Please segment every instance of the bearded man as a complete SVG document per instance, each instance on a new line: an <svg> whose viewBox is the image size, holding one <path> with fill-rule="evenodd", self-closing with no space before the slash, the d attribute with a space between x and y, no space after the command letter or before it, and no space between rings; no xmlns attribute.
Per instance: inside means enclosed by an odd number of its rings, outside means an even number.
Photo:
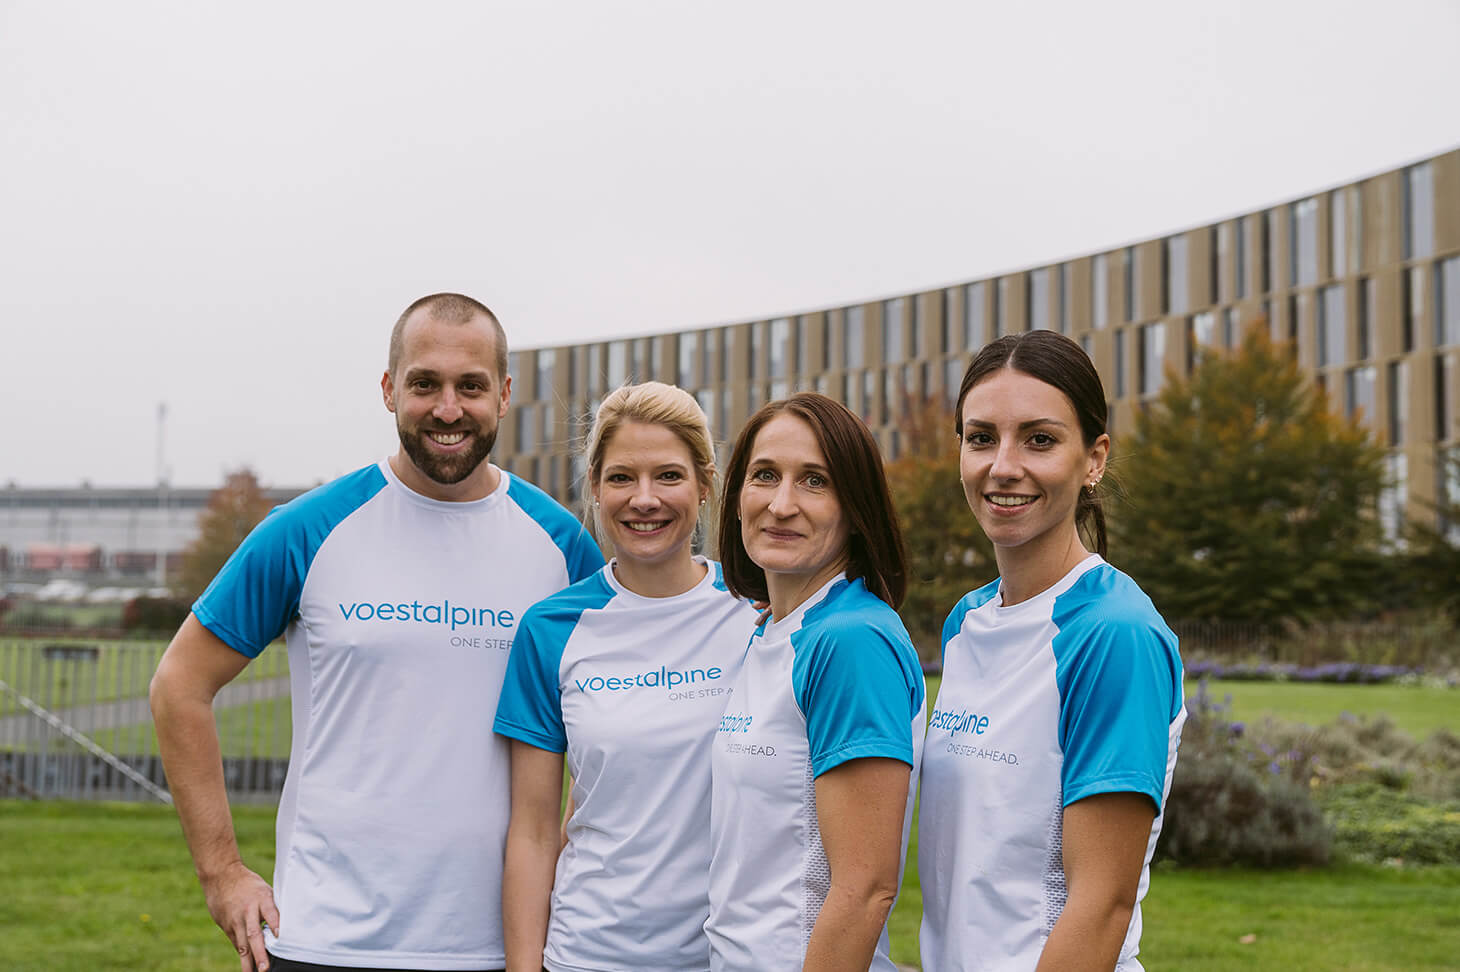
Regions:
<svg viewBox="0 0 1460 972"><path fill-rule="evenodd" d="M603 567L602 555L577 520L538 488L495 467L488 458L511 399L505 333L488 307L460 294L436 294L416 300L396 321L381 386L385 407L395 415L401 448L392 456L313 490L272 512L246 539L197 602L162 657L151 685L151 700L164 767L211 916L234 944L243 972L337 969L497 970L505 966L500 903L501 873L509 807L507 746L491 729L516 622L531 604ZM290 764L278 812L273 887L241 861L230 814L212 705L216 693L282 633L286 637L292 692L293 731Z"/></svg>

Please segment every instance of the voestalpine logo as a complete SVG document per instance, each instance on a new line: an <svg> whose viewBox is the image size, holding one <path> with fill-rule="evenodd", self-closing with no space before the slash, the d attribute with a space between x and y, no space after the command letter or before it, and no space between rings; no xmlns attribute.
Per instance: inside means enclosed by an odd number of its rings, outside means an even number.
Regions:
<svg viewBox="0 0 1460 972"><path fill-rule="evenodd" d="M587 693L606 691L623 691L638 688L676 688L701 682L715 681L721 678L723 673L719 667L700 669L673 670L663 667L656 670L623 675L605 676L596 675L585 678L575 678L574 683L579 691Z"/></svg>
<svg viewBox="0 0 1460 972"><path fill-rule="evenodd" d="M351 604L337 604L344 620L412 623L448 626L453 632L459 627L482 627L511 628L515 626L515 616L512 611L492 608L455 605L446 599L439 603L405 602L378 602L362 601Z"/></svg>
<svg viewBox="0 0 1460 972"><path fill-rule="evenodd" d="M983 735L989 727L989 717L965 710L955 711L935 708L927 725L930 730L941 729L953 734L964 733L976 735Z"/></svg>

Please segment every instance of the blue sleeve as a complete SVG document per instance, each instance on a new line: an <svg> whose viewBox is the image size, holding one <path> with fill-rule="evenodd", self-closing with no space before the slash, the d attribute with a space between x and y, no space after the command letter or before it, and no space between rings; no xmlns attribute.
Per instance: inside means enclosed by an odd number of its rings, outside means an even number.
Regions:
<svg viewBox="0 0 1460 972"><path fill-rule="evenodd" d="M508 494L513 501L546 532L563 555L570 585L591 575L606 564L601 552L581 523L544 491L518 476L512 475L509 480Z"/></svg>
<svg viewBox="0 0 1460 972"><path fill-rule="evenodd" d="M524 615L513 641L494 723L494 732L551 752L564 753L567 742L561 704L561 687L559 675L564 648L573 628L572 622L555 621L540 603Z"/></svg>
<svg viewBox="0 0 1460 972"><path fill-rule="evenodd" d="M1064 806L1100 793L1133 792L1146 794L1160 811L1170 747L1170 725L1181 705L1181 668L1174 635L1160 622L1155 625L1132 619L1077 621L1054 638L1060 705L1058 736L1064 755L1062 777Z"/></svg>
<svg viewBox="0 0 1460 972"><path fill-rule="evenodd" d="M884 757L914 765L912 718L923 707L923 681L914 650L904 634L876 625L862 623L859 613L821 626L795 654L792 690L806 720L813 776L819 776L842 763L859 758Z"/></svg>
<svg viewBox="0 0 1460 972"><path fill-rule="evenodd" d="M240 653L253 658L284 631L297 614L301 591L316 552L337 525L385 487L387 481L374 464L311 491L281 507L275 508L244 540L191 608L204 627Z"/></svg>

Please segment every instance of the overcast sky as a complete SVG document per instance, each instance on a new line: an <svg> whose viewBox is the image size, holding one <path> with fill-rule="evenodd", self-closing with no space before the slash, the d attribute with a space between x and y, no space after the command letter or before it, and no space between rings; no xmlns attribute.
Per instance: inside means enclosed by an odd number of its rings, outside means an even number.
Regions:
<svg viewBox="0 0 1460 972"><path fill-rule="evenodd" d="M311 485L379 458L394 448L394 428L377 391L390 324L412 298L438 290L464 290L496 308L517 348L760 318L949 283L1111 246L1273 203L1460 145L1460 2L1005 3L549 3L0 2L0 485L146 484L155 481L157 404L167 402L165 464L175 484L209 485L246 463L269 485Z"/></svg>

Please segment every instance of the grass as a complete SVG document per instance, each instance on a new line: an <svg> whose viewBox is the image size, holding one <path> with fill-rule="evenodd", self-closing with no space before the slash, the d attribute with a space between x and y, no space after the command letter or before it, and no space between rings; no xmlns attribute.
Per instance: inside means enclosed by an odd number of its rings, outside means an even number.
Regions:
<svg viewBox="0 0 1460 972"><path fill-rule="evenodd" d="M1345 714L1374 716L1386 714L1398 727L1418 739L1441 727L1460 732L1460 690L1424 685L1389 684L1367 685L1212 680L1207 683L1207 694L1219 701L1231 695L1230 719L1252 723L1268 717L1315 726L1335 721ZM1186 686L1188 698L1197 692L1197 682L1189 681Z"/></svg>
<svg viewBox="0 0 1460 972"><path fill-rule="evenodd" d="M174 812L156 805L0 801L0 831L6 835L0 858L0 928L0 969L41 972L152 969L162 972L230 972L239 966L228 944L207 915ZM1152 969L1217 970L1244 967L1302 970L1396 970L1453 968L1460 946L1460 868L1399 869L1352 865L1321 871L1267 872L1157 869L1144 909L1143 962ZM237 807L233 812L245 860L267 878L273 867L273 808ZM891 931L895 959L915 963L919 911L914 850Z"/></svg>

